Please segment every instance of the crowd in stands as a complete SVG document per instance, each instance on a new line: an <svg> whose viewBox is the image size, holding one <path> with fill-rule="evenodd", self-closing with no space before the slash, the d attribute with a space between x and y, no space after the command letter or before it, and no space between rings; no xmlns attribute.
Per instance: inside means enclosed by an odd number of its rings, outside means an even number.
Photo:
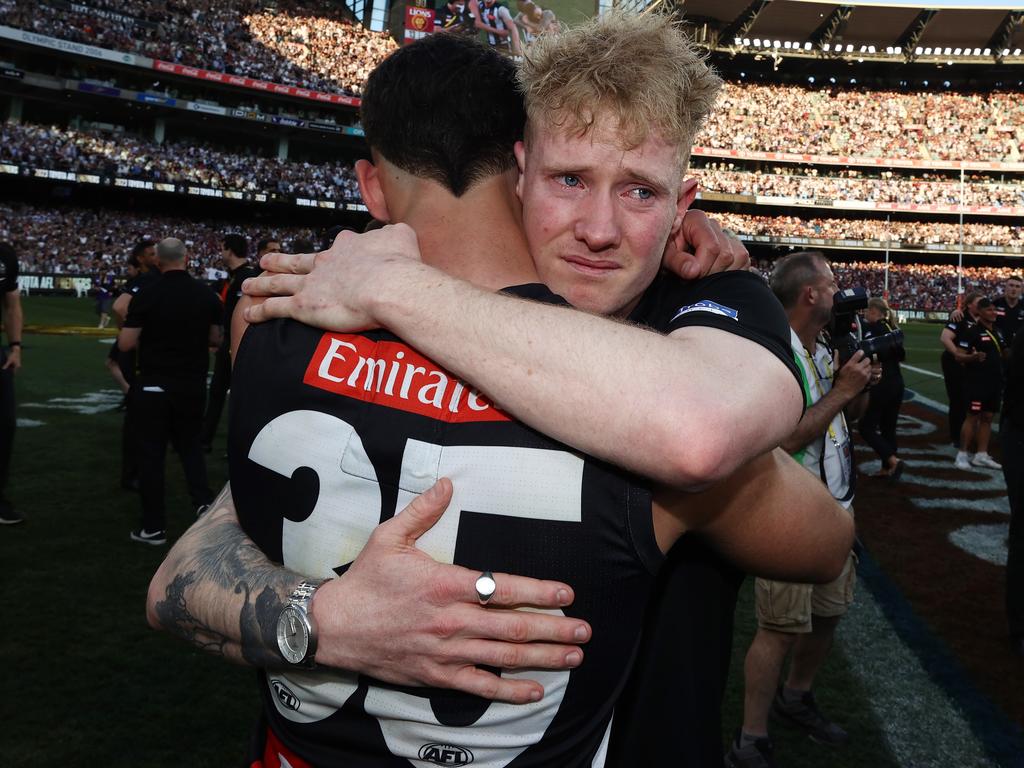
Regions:
<svg viewBox="0 0 1024 768"><path fill-rule="evenodd" d="M959 223L902 221L890 221L874 219L808 218L794 216L769 216L726 213L715 213L723 225L742 235L778 237L798 237L858 241L898 242L905 246L918 246L940 244L956 244L960 242ZM1016 226L966 222L963 226L964 244L1016 248L1024 248L1024 226Z"/></svg>
<svg viewBox="0 0 1024 768"><path fill-rule="evenodd" d="M728 84L695 144L709 148L929 160L1020 161L1024 152L1024 102L1016 92L973 93L935 92L909 93L815 86Z"/></svg>
<svg viewBox="0 0 1024 768"><path fill-rule="evenodd" d="M961 201L961 193L966 206L1024 207L1024 182L1010 183L981 178L975 175L961 187L959 180L934 174L906 176L889 170L871 175L854 168L837 168L820 171L817 167L781 166L763 170L747 170L733 163L712 163L692 168L703 191L748 195L789 197L809 201L817 199L927 205L931 204L958 205Z"/></svg>
<svg viewBox="0 0 1024 768"><path fill-rule="evenodd" d="M123 3L110 0L84 0L75 6L90 8L79 12L40 0L0 0L0 23L46 35L173 62L283 84L358 95L370 71L397 46L385 33L373 32L344 18L336 8L326 4L307 4L282 0L271 10L258 0L219 3L212 0L132 0Z"/></svg>
<svg viewBox="0 0 1024 768"><path fill-rule="evenodd" d="M337 200L359 200L359 193L354 171L349 164L341 162L312 163L227 152L201 143L187 142L158 144L129 136L8 122L0 125L0 159L12 163L74 172L121 176L154 181L193 183L215 188Z"/></svg>
<svg viewBox="0 0 1024 768"><path fill-rule="evenodd" d="M10 242L16 249L22 271L61 274L86 274L119 278L124 276L126 259L133 245L141 239L181 238L190 249L189 268L198 277L207 278L209 269L220 267L222 238L225 233L240 232L254 242L265 237L277 237L285 249L306 252L301 240L319 247L322 233L305 228L266 227L225 222L186 220L178 217L146 216L122 211L75 208L40 208L31 206L0 204L0 241Z"/></svg>

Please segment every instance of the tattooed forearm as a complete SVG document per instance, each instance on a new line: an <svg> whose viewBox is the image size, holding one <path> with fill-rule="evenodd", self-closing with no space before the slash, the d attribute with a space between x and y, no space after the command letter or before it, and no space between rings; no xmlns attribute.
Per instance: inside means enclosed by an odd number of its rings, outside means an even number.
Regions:
<svg viewBox="0 0 1024 768"><path fill-rule="evenodd" d="M264 667L283 666L276 642L276 622L281 609L302 577L272 562L241 529L233 509L229 487L225 488L206 515L194 524L174 546L155 576L150 589L151 622L203 649L239 662Z"/></svg>

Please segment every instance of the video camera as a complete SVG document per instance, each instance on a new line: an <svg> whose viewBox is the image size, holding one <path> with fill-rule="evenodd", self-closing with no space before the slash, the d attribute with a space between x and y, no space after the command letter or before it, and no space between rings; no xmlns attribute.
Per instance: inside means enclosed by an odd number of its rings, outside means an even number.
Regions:
<svg viewBox="0 0 1024 768"><path fill-rule="evenodd" d="M827 330L833 348L838 350L840 368L860 349L866 356L870 358L874 355L881 357L891 350L897 349L903 344L904 334L898 329L885 334L867 339L862 338L861 324L857 311L867 307L869 295L865 288L857 287L839 291L834 295L832 314Z"/></svg>

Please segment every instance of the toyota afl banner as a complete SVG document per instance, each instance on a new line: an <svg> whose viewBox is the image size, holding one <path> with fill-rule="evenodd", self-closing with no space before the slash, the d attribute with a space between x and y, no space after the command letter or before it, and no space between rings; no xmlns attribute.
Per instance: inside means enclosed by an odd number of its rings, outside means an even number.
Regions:
<svg viewBox="0 0 1024 768"><path fill-rule="evenodd" d="M408 5L406 6L404 39L406 44L422 38L434 32L434 25L435 11L430 8L424 8Z"/></svg>

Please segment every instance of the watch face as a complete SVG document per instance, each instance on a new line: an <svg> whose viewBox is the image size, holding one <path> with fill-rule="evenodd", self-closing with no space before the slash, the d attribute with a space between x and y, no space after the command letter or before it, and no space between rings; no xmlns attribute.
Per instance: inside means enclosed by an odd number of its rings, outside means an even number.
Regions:
<svg viewBox="0 0 1024 768"><path fill-rule="evenodd" d="M303 661L307 653L310 635L308 624L301 612L289 605L282 612L277 625L277 637L279 649L284 659L291 664L298 664Z"/></svg>

